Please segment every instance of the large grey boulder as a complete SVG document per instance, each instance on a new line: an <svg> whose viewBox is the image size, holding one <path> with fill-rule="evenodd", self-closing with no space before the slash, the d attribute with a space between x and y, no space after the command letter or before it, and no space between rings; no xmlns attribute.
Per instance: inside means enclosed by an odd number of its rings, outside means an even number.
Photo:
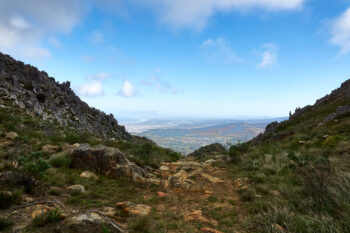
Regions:
<svg viewBox="0 0 350 233"><path fill-rule="evenodd" d="M87 144L82 144L68 152L68 155L71 159L71 167L73 168L84 169L96 172L100 174L103 174L111 178L116 178L127 177L132 179L135 181L144 181L144 179L148 177L147 172L133 162L129 161L125 154L116 148L108 147L101 145L93 147Z"/></svg>

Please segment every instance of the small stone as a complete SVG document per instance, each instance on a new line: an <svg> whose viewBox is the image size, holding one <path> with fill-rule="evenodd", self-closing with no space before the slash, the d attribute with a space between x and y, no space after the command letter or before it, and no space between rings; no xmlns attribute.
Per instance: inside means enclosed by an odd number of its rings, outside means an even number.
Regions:
<svg viewBox="0 0 350 233"><path fill-rule="evenodd" d="M223 232L218 230L206 227L202 227L201 229L200 227L200 231L207 233L223 233Z"/></svg>
<svg viewBox="0 0 350 233"><path fill-rule="evenodd" d="M107 216L109 217L113 217L111 218L115 217L115 212L116 214L115 208L111 207L105 207L102 209L102 213Z"/></svg>
<svg viewBox="0 0 350 233"><path fill-rule="evenodd" d="M279 231L284 232L284 229L281 225L277 224L273 224L273 226L279 230Z"/></svg>
<svg viewBox="0 0 350 233"><path fill-rule="evenodd" d="M122 209L126 212L131 215L142 216L146 216L150 214L152 208L149 206L141 204L136 204L129 202L118 202L116 205L117 208Z"/></svg>
<svg viewBox="0 0 350 233"><path fill-rule="evenodd" d="M211 225L216 227L218 225L217 221L213 220L210 220L202 216L202 212L201 210L197 210L184 216L184 220L185 222L192 221L199 221L199 222L211 224Z"/></svg>
<svg viewBox="0 0 350 233"><path fill-rule="evenodd" d="M157 196L161 198L166 196L166 193L158 191L157 194Z"/></svg>
<svg viewBox="0 0 350 233"><path fill-rule="evenodd" d="M14 132L6 132L5 134L5 138L9 140L13 140L18 137L18 134Z"/></svg>
<svg viewBox="0 0 350 233"><path fill-rule="evenodd" d="M169 167L165 166L161 166L159 169L159 170L164 171L168 171L169 169Z"/></svg>
<svg viewBox="0 0 350 233"><path fill-rule="evenodd" d="M208 159L210 160L206 160L205 163L211 164L216 162L216 160L212 159Z"/></svg>
<svg viewBox="0 0 350 233"><path fill-rule="evenodd" d="M28 202L32 202L35 200L31 197L27 196L23 196L24 203L25 202L30 203Z"/></svg>
<svg viewBox="0 0 350 233"><path fill-rule="evenodd" d="M61 149L60 148L59 146L55 146L48 144L46 146L45 144L42 148L42 152L47 153L51 153L49 154L57 152Z"/></svg>
<svg viewBox="0 0 350 233"><path fill-rule="evenodd" d="M281 193L277 190L274 190L270 192L271 194L275 196L279 196L280 194Z"/></svg>
<svg viewBox="0 0 350 233"><path fill-rule="evenodd" d="M85 193L85 189L84 186L77 184L78 185L73 185L66 188L68 190L74 191L82 193Z"/></svg>
<svg viewBox="0 0 350 233"><path fill-rule="evenodd" d="M80 177L85 178L91 179L89 178L94 179L98 179L98 178L93 172L87 171L85 171L81 173L80 176Z"/></svg>
<svg viewBox="0 0 350 233"><path fill-rule="evenodd" d="M201 173L201 176L208 180L210 182L214 184L220 183L224 183L224 181L216 177L209 175L210 174Z"/></svg>

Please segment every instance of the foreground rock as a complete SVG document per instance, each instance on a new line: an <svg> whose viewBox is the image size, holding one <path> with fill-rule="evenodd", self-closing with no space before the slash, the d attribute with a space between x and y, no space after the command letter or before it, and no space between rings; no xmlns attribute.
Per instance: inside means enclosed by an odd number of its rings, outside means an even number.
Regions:
<svg viewBox="0 0 350 233"><path fill-rule="evenodd" d="M90 212L92 213L88 213L82 214L67 218L66 220L62 222L60 231L62 232L77 233L79 232L95 233L102 233L106 232L115 233L120 233L124 232L118 225L109 219L106 218L96 213Z"/></svg>
<svg viewBox="0 0 350 233"><path fill-rule="evenodd" d="M146 171L139 167L134 163L129 161L125 155L122 152L115 148L103 146L102 145L94 147L92 147L87 144L82 144L68 152L68 155L71 159L71 168L85 169L99 173L107 176L111 178L117 178L126 177L130 178L135 181L144 182L148 176Z"/></svg>

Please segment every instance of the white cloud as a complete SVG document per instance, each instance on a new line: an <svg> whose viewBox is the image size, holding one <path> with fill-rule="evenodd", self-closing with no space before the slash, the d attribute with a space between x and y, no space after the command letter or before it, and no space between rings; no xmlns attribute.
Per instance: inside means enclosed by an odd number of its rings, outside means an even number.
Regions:
<svg viewBox="0 0 350 233"><path fill-rule="evenodd" d="M350 8L348 8L344 13L334 20L331 24L331 37L330 42L335 45L341 48L341 54L346 54L350 52Z"/></svg>
<svg viewBox="0 0 350 233"><path fill-rule="evenodd" d="M93 80L91 82L84 84L79 87L77 91L79 96L91 97L95 97L103 94L103 89L101 81Z"/></svg>
<svg viewBox="0 0 350 233"><path fill-rule="evenodd" d="M267 44L263 45L262 50L263 50L260 55L261 57L261 61L258 65L257 68L260 69L273 68L273 67L278 61L278 47L275 45L271 43L269 44Z"/></svg>
<svg viewBox="0 0 350 233"><path fill-rule="evenodd" d="M268 11L297 10L301 8L306 0L189 0L129 0L130 2L152 8L156 13L160 21L166 24L177 27L185 27L199 29L205 27L209 18L217 12L226 12L234 10L248 10L254 8L259 8Z"/></svg>
<svg viewBox="0 0 350 233"><path fill-rule="evenodd" d="M234 62L241 62L242 60L236 56L228 42L222 38L219 38L214 40L212 39L208 39L202 43L201 48L210 50L209 51L210 55L213 59L223 59L224 61L229 63Z"/></svg>
<svg viewBox="0 0 350 233"><path fill-rule="evenodd" d="M104 36L102 32L96 30L92 32L89 36L89 38L90 42L95 43L100 43L104 41Z"/></svg>
<svg viewBox="0 0 350 233"><path fill-rule="evenodd" d="M29 2L26 0L0 0L0 50L22 59L23 58L45 58L49 56L50 51L41 44L43 40L57 33L68 33L79 21L83 13L85 8L80 6L81 0L63 0L59 1L37 0L32 0Z"/></svg>
<svg viewBox="0 0 350 233"><path fill-rule="evenodd" d="M97 74L86 76L89 78L93 80L96 80L101 81L106 79L110 77L110 75L109 74L105 72L100 72L102 73L97 73Z"/></svg>
<svg viewBox="0 0 350 233"><path fill-rule="evenodd" d="M118 94L121 96L126 97L132 97L136 95L136 93L132 84L128 81L124 81L122 88L119 92Z"/></svg>
<svg viewBox="0 0 350 233"><path fill-rule="evenodd" d="M21 29L26 29L30 27L29 23L22 18L18 16L15 16L10 19L10 25L12 25L14 27Z"/></svg>

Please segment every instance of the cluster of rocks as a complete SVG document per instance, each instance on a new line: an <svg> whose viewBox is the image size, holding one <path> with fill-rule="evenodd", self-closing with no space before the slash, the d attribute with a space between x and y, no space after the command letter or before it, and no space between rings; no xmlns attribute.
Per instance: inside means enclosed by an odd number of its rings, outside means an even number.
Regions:
<svg viewBox="0 0 350 233"><path fill-rule="evenodd" d="M182 190L199 192L206 193L209 192L195 181L198 178L203 179L213 184L217 184L224 183L224 181L218 178L211 175L210 173L215 172L216 168L210 165L214 162L223 161L224 155L218 155L216 159L211 159L204 162L199 162L191 160L183 160L175 162L167 163L163 163L159 169L154 172L162 178L160 182L164 188L169 189Z"/></svg>
<svg viewBox="0 0 350 233"><path fill-rule="evenodd" d="M40 71L34 67L15 60L9 56L0 53L0 103L2 107L7 102L11 102L16 105L25 110L28 114L38 116L45 120L56 121L65 126L71 127L82 132L88 132L105 137L111 137L128 140L132 136L127 133L124 127L119 125L117 121L112 114L108 115L94 108L90 107L77 96L70 87L70 82L65 82L61 84L57 82L44 71Z"/></svg>

